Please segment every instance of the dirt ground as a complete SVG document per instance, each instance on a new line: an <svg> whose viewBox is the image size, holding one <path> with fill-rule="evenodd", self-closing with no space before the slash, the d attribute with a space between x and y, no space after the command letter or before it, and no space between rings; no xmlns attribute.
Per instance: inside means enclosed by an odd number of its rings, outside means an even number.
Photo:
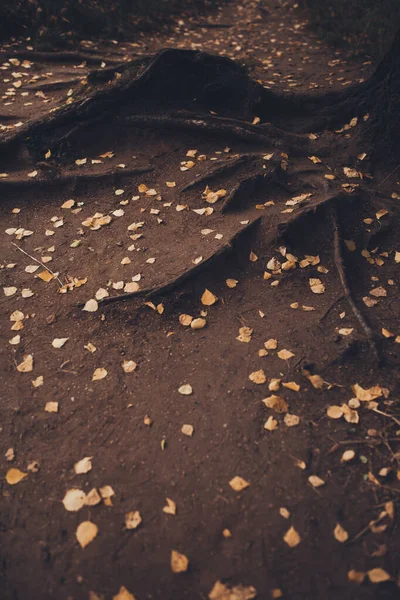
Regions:
<svg viewBox="0 0 400 600"><path fill-rule="evenodd" d="M384 361L378 367L362 327L344 294L335 259L332 223L317 203L335 184L326 174L348 187L347 157L338 153L328 161L315 161L280 144L253 144L228 133L129 126L129 120L91 123L83 130L67 132L61 154L49 147L41 159L23 145L0 156L1 358L1 457L0 564L2 600L183 600L188 599L233 600L281 598L292 600L388 600L398 597L400 581L399 509L400 477L399 351L400 347L398 276L400 244L397 224L400 172L358 158L369 199L348 193L340 215L347 276L356 304L379 339ZM82 42L72 53L53 56L33 52L27 40L3 45L0 51L0 125L4 135L104 85L88 74L170 47L220 53L246 65L252 77L271 89L293 93L337 90L367 77L374 65L366 58L362 64L323 44L290 2L235 1L204 21L179 21L171 34L141 34L132 43ZM224 197L259 166L284 170L284 178L247 193L246 200L223 211ZM114 304L101 301L120 294L162 287L161 291ZM162 93L141 106L142 115L164 102ZM190 269L190 276L169 290L163 286ZM304 202L315 208L296 221L296 210ZM343 137L343 133L329 134L333 150ZM324 134L315 137L315 157ZM353 126L344 132L350 144ZM116 109L126 117L126 105Z"/></svg>

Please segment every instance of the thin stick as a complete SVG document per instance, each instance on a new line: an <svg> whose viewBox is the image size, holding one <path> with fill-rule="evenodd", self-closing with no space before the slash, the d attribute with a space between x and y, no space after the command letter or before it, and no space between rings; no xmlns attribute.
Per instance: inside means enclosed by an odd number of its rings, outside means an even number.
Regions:
<svg viewBox="0 0 400 600"><path fill-rule="evenodd" d="M375 408L376 409L372 409L373 411L379 414L387 417L391 419L399 426L400 426L400 420L399 420L395 417L392 415L386 413Z"/></svg>
<svg viewBox="0 0 400 600"><path fill-rule="evenodd" d="M375 335L373 331L367 323L364 317L356 305L349 287L345 271L344 262L341 247L341 239L338 219L337 208L332 205L331 214L333 223L334 245L334 259L345 296L355 316L359 322L364 333L367 338L372 351L378 362L381 363L381 357L378 351L375 340Z"/></svg>
<svg viewBox="0 0 400 600"><path fill-rule="evenodd" d="M24 254L37 263L50 273L59 283L62 288L64 285L56 274L44 264L40 261L28 253L12 241L11 244Z"/></svg>

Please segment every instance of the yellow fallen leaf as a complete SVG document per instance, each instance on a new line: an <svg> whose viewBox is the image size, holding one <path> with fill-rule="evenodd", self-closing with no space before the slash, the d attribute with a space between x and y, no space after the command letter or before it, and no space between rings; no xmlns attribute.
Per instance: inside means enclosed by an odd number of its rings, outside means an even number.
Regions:
<svg viewBox="0 0 400 600"><path fill-rule="evenodd" d="M296 426L298 425L300 421L300 417L296 415L287 413L284 418L284 421L287 427L291 427Z"/></svg>
<svg viewBox="0 0 400 600"><path fill-rule="evenodd" d="M281 358L283 360L288 360L296 355L290 351L289 351L286 349L282 349L277 353L280 359Z"/></svg>
<svg viewBox="0 0 400 600"><path fill-rule="evenodd" d="M177 573L186 572L189 565L189 561L187 557L183 554L177 551L173 550L171 552L171 568L172 572Z"/></svg>
<svg viewBox="0 0 400 600"><path fill-rule="evenodd" d="M349 536L347 531L343 528L341 524L337 523L335 528L334 531L334 536L336 540L342 543L346 542L348 540Z"/></svg>
<svg viewBox="0 0 400 600"><path fill-rule="evenodd" d="M16 468L12 468L10 469L9 469L6 475L6 480L9 485L14 485L18 483L27 476L27 473L25 473Z"/></svg>
<svg viewBox="0 0 400 600"><path fill-rule="evenodd" d="M95 381L104 379L107 375L107 370L103 368L96 368L92 376L92 381Z"/></svg>
<svg viewBox="0 0 400 600"><path fill-rule="evenodd" d="M135 597L128 590L128 589L123 586L121 586L119 592L115 595L114 595L112 600L135 600Z"/></svg>
<svg viewBox="0 0 400 600"><path fill-rule="evenodd" d="M80 510L86 503L86 493L79 489L73 488L68 490L63 498L62 502L66 510L71 512L75 512Z"/></svg>
<svg viewBox="0 0 400 600"><path fill-rule="evenodd" d="M176 515L176 503L172 500L170 498L166 498L167 505L162 508L164 509L162 509L164 513L172 515Z"/></svg>
<svg viewBox="0 0 400 600"><path fill-rule="evenodd" d="M91 460L94 457L86 457L74 464L74 470L76 474L84 474L88 472L92 469L92 465Z"/></svg>
<svg viewBox="0 0 400 600"><path fill-rule="evenodd" d="M93 299L89 299L85 304L82 310L89 312L94 312L98 310L98 304L97 300Z"/></svg>
<svg viewBox="0 0 400 600"><path fill-rule="evenodd" d="M249 375L249 380L257 384L263 384L267 381L266 376L263 370L261 368L260 370L253 372Z"/></svg>
<svg viewBox="0 0 400 600"><path fill-rule="evenodd" d="M283 538L287 545L292 548L296 547L301 541L301 538L299 534L292 525Z"/></svg>
<svg viewBox="0 0 400 600"><path fill-rule="evenodd" d="M355 457L355 452L352 450L346 450L343 454L341 458L341 462L348 462L354 459Z"/></svg>
<svg viewBox="0 0 400 600"><path fill-rule="evenodd" d="M371 401L382 396L382 390L379 385L373 386L368 389L364 389L358 384L351 386L354 393L358 400L363 401Z"/></svg>
<svg viewBox="0 0 400 600"><path fill-rule="evenodd" d="M272 395L262 400L263 403L269 408L276 410L276 412L282 413L286 413L288 410L288 405L286 401L282 396L276 395Z"/></svg>
<svg viewBox="0 0 400 600"><path fill-rule="evenodd" d="M267 420L264 425L264 429L271 431L275 430L278 426L278 422L274 419L272 415L267 419Z"/></svg>
<svg viewBox="0 0 400 600"><path fill-rule="evenodd" d="M276 339L273 339L271 338L264 343L264 345L267 350L275 350L277 347L278 343Z"/></svg>
<svg viewBox="0 0 400 600"><path fill-rule="evenodd" d="M324 383L324 382L323 378L319 375L312 375L308 374L307 377L313 386L313 387L317 389L321 389L323 387Z"/></svg>
<svg viewBox="0 0 400 600"><path fill-rule="evenodd" d="M193 317L187 314L181 314L179 317L179 322L184 326L190 326L193 320Z"/></svg>
<svg viewBox="0 0 400 600"><path fill-rule="evenodd" d="M325 287L321 280L317 278L310 278L309 281L311 291L316 294L321 294L325 292Z"/></svg>
<svg viewBox="0 0 400 600"><path fill-rule="evenodd" d="M299 392L300 388L300 384L299 386L296 382L284 382L283 381L282 386L293 391Z"/></svg>
<svg viewBox="0 0 400 600"><path fill-rule="evenodd" d="M98 527L93 523L89 521L85 521L80 523L76 531L76 537L81 547L84 548L94 540L97 535L98 531Z"/></svg>
<svg viewBox="0 0 400 600"><path fill-rule="evenodd" d="M229 277L226 281L226 285L230 288L235 288L238 283L238 281L234 279L229 279Z"/></svg>
<svg viewBox="0 0 400 600"><path fill-rule="evenodd" d="M125 586L121 585L118 594L114 595L112 600L135 600L135 596L128 591ZM93 598L93 600L98 600L97 599L97 598ZM89 600L92 600L90 597Z"/></svg>
<svg viewBox="0 0 400 600"><path fill-rule="evenodd" d="M59 404L58 402L50 401L46 403L45 407L45 411L48 412L54 413L58 413Z"/></svg>
<svg viewBox="0 0 400 600"><path fill-rule="evenodd" d="M256 589L252 586L246 586L238 585L231 588L224 584L219 581L217 581L210 592L208 596L209 600L251 600L257 597L257 593Z"/></svg>
<svg viewBox="0 0 400 600"><path fill-rule="evenodd" d="M218 298L210 291L206 288L201 298L201 300L202 304L206 306L210 306L217 302Z"/></svg>
<svg viewBox="0 0 400 600"><path fill-rule="evenodd" d="M17 370L22 373L25 373L33 371L33 356L31 355L25 355L23 361L17 366Z"/></svg>
<svg viewBox="0 0 400 600"><path fill-rule="evenodd" d="M241 477L240 476L236 476L230 480L229 483L230 487L235 491L239 492L245 489L250 486L250 483L245 480Z"/></svg>
<svg viewBox="0 0 400 600"><path fill-rule="evenodd" d="M327 411L327 415L329 418L336 419L340 419L343 415L343 408L339 406L335 405L332 405L328 407Z"/></svg>
<svg viewBox="0 0 400 600"><path fill-rule="evenodd" d="M192 425L188 424L184 424L181 429L181 432L185 435L189 437L192 437L194 429Z"/></svg>
<svg viewBox="0 0 400 600"><path fill-rule="evenodd" d="M353 569L351 569L348 573L348 580L359 585L362 584L365 578L366 574L363 572L358 571Z"/></svg>
<svg viewBox="0 0 400 600"><path fill-rule="evenodd" d="M206 319L202 318L196 318L191 322L190 327L194 330L198 330L204 328L206 325L207 324Z"/></svg>
<svg viewBox="0 0 400 600"><path fill-rule="evenodd" d="M124 360L122 364L122 367L125 373L130 373L136 370L137 366L137 363L132 360Z"/></svg>
<svg viewBox="0 0 400 600"><path fill-rule="evenodd" d="M101 501L101 497L98 492L96 488L92 488L88 494L86 495L86 499L85 504L88 506L94 506L98 505Z"/></svg>
<svg viewBox="0 0 400 600"><path fill-rule="evenodd" d="M310 475L312 476L309 476L308 480L313 487L317 488L322 486L325 485L325 481L323 480L319 477L315 475Z"/></svg>
<svg viewBox="0 0 400 600"><path fill-rule="evenodd" d="M46 282L50 282L54 277L55 276L48 271L46 270L38 274L37 277L38 277L44 281Z"/></svg>
<svg viewBox="0 0 400 600"><path fill-rule="evenodd" d="M126 529L130 530L135 529L142 523L142 519L139 511L134 511L126 513L125 518L125 523Z"/></svg>
<svg viewBox="0 0 400 600"><path fill-rule="evenodd" d="M383 569L381 568L376 568L369 570L367 573L369 579L371 583L380 583L391 580L391 576Z"/></svg>
<svg viewBox="0 0 400 600"><path fill-rule="evenodd" d="M178 392L183 395L191 395L193 392L192 386L189 384L184 384L178 388Z"/></svg>
<svg viewBox="0 0 400 600"><path fill-rule="evenodd" d="M236 340L237 340L244 343L249 343L251 340L252 332L253 334L253 329L249 327L245 326L239 328L239 334L236 338Z"/></svg>

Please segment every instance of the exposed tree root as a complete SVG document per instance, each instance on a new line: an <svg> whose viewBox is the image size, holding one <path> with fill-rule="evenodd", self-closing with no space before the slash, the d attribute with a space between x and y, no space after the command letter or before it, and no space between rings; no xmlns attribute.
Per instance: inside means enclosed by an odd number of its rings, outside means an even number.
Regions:
<svg viewBox="0 0 400 600"><path fill-rule="evenodd" d="M44 52L36 51L16 50L18 51L6 52L0 52L0 58L5 60L11 58L18 58L31 60L41 62L78 62L80 63L85 62L88 64L98 64L104 62L108 64L120 64L122 59L109 58L102 56L95 56L91 54L87 54L83 53L66 51L56 52Z"/></svg>
<svg viewBox="0 0 400 600"><path fill-rule="evenodd" d="M340 281L347 301L351 308L353 313L357 319L367 339L374 356L380 365L383 360L376 343L376 337L373 331L367 323L364 317L357 306L355 302L348 283L346 275L344 261L342 253L342 242L340 234L340 229L337 210L337 206L331 206L330 215L332 220L333 230L334 254L334 260L339 276Z"/></svg>
<svg viewBox="0 0 400 600"><path fill-rule="evenodd" d="M117 119L117 121L131 126L148 128L148 127L199 132L203 131L209 134L234 138L235 140L251 143L295 150L305 155L308 151L309 141L307 137L283 131L271 125L267 124L257 126L235 119L210 116L206 115L193 118L182 118L160 115L135 115Z"/></svg>
<svg viewBox="0 0 400 600"><path fill-rule="evenodd" d="M257 192L265 182L265 174L257 174L257 175L244 179L237 184L227 196L222 205L221 210L222 214L235 209L241 204L245 203L249 198L257 193Z"/></svg>
<svg viewBox="0 0 400 600"><path fill-rule="evenodd" d="M46 176L27 179L11 179L9 178L0 180L0 190L37 186L41 186L45 183L52 183L62 185L72 183L84 182L91 183L110 180L117 181L123 177L132 176L153 172L154 168L150 166L140 167L133 169L117 169L100 173L86 173L82 172L60 173L56 167L52 168L52 166L45 163L47 168L41 172Z"/></svg>
<svg viewBox="0 0 400 600"><path fill-rule="evenodd" d="M180 189L180 194L197 187L206 185L216 178L222 175L230 174L250 162L253 157L250 155L241 155L241 156L227 160L222 164L217 165L216 167L204 174L198 177Z"/></svg>
<svg viewBox="0 0 400 600"><path fill-rule="evenodd" d="M243 235L258 224L262 218L260 217L251 222L236 233L222 246L210 256L200 263L186 270L176 277L166 283L149 288L140 289L136 292L121 294L117 296L113 296L104 298L98 302L99 306L117 302L129 300L142 297L151 298L162 295L175 289L189 280L200 272L209 267L218 259L230 252L237 241ZM79 307L83 307L80 303Z"/></svg>

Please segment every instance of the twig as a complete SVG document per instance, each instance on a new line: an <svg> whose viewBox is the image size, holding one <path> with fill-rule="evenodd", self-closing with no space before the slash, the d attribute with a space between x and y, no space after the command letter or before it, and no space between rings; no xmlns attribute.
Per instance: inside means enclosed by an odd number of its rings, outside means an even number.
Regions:
<svg viewBox="0 0 400 600"><path fill-rule="evenodd" d="M104 298L97 303L103 305L121 301L126 301L135 298L141 297L150 298L161 295L174 289L208 266L218 258L230 250L237 238L260 222L261 218L260 216L235 234L230 240L204 261L185 271L173 279L164 284L149 288L139 289L138 291ZM78 307L84 306L79 303Z"/></svg>
<svg viewBox="0 0 400 600"><path fill-rule="evenodd" d="M62 288L64 285L56 274L44 264L40 261L28 253L16 244L13 242L10 243L17 248L20 251L34 261L40 265L52 275L59 283Z"/></svg>
<svg viewBox="0 0 400 600"><path fill-rule="evenodd" d="M374 410L372 411L387 417L391 419L399 426L400 426L400 422L397 418L392 415L391 415L379 410L379 409L376 408L371 410Z"/></svg>
<svg viewBox="0 0 400 600"><path fill-rule="evenodd" d="M327 317L330 312L344 297L344 295L340 295L330 306L325 312L319 321L320 323Z"/></svg>
<svg viewBox="0 0 400 600"><path fill-rule="evenodd" d="M333 225L334 245L334 259L345 296L355 316L359 322L369 343L371 349L378 363L381 364L382 360L376 344L374 333L367 323L364 317L358 308L354 300L350 289L348 283L346 275L343 257L341 249L341 240L339 224L337 210L336 206L331 206L331 213Z"/></svg>

